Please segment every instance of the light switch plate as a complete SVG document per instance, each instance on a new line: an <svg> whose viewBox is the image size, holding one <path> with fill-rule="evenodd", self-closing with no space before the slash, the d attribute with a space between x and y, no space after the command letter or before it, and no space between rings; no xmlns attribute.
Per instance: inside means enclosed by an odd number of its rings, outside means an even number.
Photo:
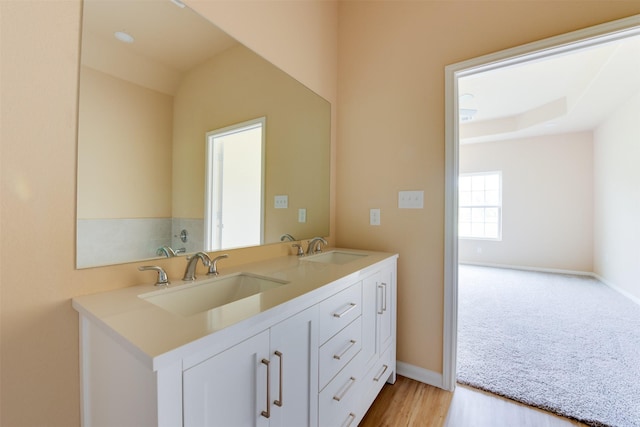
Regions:
<svg viewBox="0 0 640 427"><path fill-rule="evenodd" d="M424 206L424 191L400 191L398 195L398 208L405 209L422 209Z"/></svg>
<svg viewBox="0 0 640 427"><path fill-rule="evenodd" d="M301 208L299 209L298 210L298 222L301 223L306 223L306 210L305 208Z"/></svg>
<svg viewBox="0 0 640 427"><path fill-rule="evenodd" d="M372 209L370 209L370 225L379 226L381 221L380 216L380 209L376 208Z"/></svg>
<svg viewBox="0 0 640 427"><path fill-rule="evenodd" d="M289 208L288 207L288 196L286 195L276 195L274 198L274 208L279 209Z"/></svg>

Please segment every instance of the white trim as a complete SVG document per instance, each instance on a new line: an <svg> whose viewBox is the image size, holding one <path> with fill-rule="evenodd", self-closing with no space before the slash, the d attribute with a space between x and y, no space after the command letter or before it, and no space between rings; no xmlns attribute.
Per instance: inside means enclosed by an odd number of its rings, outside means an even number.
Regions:
<svg viewBox="0 0 640 427"><path fill-rule="evenodd" d="M397 360L396 365L397 374L438 388L443 388L443 378L441 374L436 372L398 361Z"/></svg>
<svg viewBox="0 0 640 427"><path fill-rule="evenodd" d="M590 275L600 281L604 284L628 299L637 304L640 305L640 298L639 298L609 281L599 275L595 273L591 273Z"/></svg>
<svg viewBox="0 0 640 427"><path fill-rule="evenodd" d="M523 266L513 265L497 264L493 263L473 262L459 261L459 264L464 265L472 265L477 266L498 268L518 270L559 274L568 274L573 275L588 276L596 278L598 277L592 272L573 270L559 269L540 267Z"/></svg>
<svg viewBox="0 0 640 427"><path fill-rule="evenodd" d="M463 204L458 200L458 210L465 208L471 209L476 208L498 208L498 237L489 237L467 236L459 235L458 239L474 240L497 241L502 241L502 230L503 216L502 212L503 204L502 190L503 184L502 170L493 170L491 171L477 172L459 173L458 178L459 182L461 177L467 177L480 176L485 177L492 175L498 175L498 203L494 204L485 203L481 205L479 204L475 204L471 200L469 204ZM473 219L471 217L470 224L473 229ZM458 194L460 194L460 188L458 188ZM486 220L482 222L486 225ZM473 189L471 191L473 194Z"/></svg>
<svg viewBox="0 0 640 427"><path fill-rule="evenodd" d="M205 202L204 225L204 245L206 251L220 250L225 248L216 248L212 237L216 228L214 215L216 210L215 206L216 202L211 197L214 186L213 167L216 154L213 148L214 139L260 127L262 131L261 140L261 185L260 229L260 244L264 244L265 235L264 230L265 206L266 156L266 116L242 122L207 132L205 136L205 157L206 161L205 178Z"/></svg>
<svg viewBox="0 0 640 427"><path fill-rule="evenodd" d="M519 266L500 264L476 262L466 262L460 261L459 265L469 265L487 267L508 269L528 271L561 274L566 274L591 277L599 281L630 300L636 304L640 305L640 298L639 298L627 291L616 285L594 272L571 270L547 268L539 267Z"/></svg>
<svg viewBox="0 0 640 427"><path fill-rule="evenodd" d="M444 284L443 349L443 389L454 390L456 380L458 287L457 272L458 255L457 244L457 186L459 139L458 130L458 95L457 78L549 56L620 39L640 33L640 14L626 18L557 36L450 65L445 67L445 201Z"/></svg>

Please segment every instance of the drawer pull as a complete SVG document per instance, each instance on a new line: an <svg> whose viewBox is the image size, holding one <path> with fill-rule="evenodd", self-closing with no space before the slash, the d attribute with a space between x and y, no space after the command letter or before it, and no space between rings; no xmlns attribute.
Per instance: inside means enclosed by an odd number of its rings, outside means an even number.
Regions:
<svg viewBox="0 0 640 427"><path fill-rule="evenodd" d="M340 318L344 316L352 310L358 305L354 303L350 303L348 307L343 311L339 313L335 313L334 312L333 317Z"/></svg>
<svg viewBox="0 0 640 427"><path fill-rule="evenodd" d="M382 281L382 285L384 289L383 294L383 306L382 311L385 312L387 311L387 284L383 282Z"/></svg>
<svg viewBox="0 0 640 427"><path fill-rule="evenodd" d="M383 298L385 298L385 290L382 284L378 284L377 288L381 290L382 290L381 295L379 302L379 305L380 309L376 312L380 315L382 315L384 313Z"/></svg>
<svg viewBox="0 0 640 427"><path fill-rule="evenodd" d="M350 377L349 381L338 394L333 396L333 400L340 401L343 399L355 382L356 381L355 377Z"/></svg>
<svg viewBox="0 0 640 427"><path fill-rule="evenodd" d="M261 415L266 418L270 418L270 383L270 361L266 359L262 358L261 363L266 365L267 369L266 394L266 401L267 407L266 411L261 411Z"/></svg>
<svg viewBox="0 0 640 427"><path fill-rule="evenodd" d="M382 373L381 371L377 376L372 379L377 382L378 382L384 374L388 368L388 366L387 365L383 365Z"/></svg>
<svg viewBox="0 0 640 427"><path fill-rule="evenodd" d="M279 397L278 399L274 401L274 404L279 407L283 407L283 354L279 351L275 351L275 355L279 357Z"/></svg>
<svg viewBox="0 0 640 427"><path fill-rule="evenodd" d="M343 424L344 427L350 427L354 420L355 420L356 416L355 414L351 412L351 413L348 415L346 424Z"/></svg>
<svg viewBox="0 0 640 427"><path fill-rule="evenodd" d="M349 345L339 354L333 356L334 359L341 360L342 357L356 344L356 340L350 340Z"/></svg>

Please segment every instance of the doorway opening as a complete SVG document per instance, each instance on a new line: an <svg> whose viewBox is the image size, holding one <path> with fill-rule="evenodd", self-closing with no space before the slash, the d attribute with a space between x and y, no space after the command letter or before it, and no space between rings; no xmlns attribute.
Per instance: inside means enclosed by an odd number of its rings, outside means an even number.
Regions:
<svg viewBox="0 0 640 427"><path fill-rule="evenodd" d="M573 52L579 49L594 47L640 34L640 17L636 16L575 32L448 66L445 70L446 146L445 229L445 285L443 373L442 386L448 390L454 390L456 382L458 295L458 218L459 152L460 132L459 123L475 113L472 108L463 107L459 85L459 79L494 70L498 70ZM554 103L550 108L559 106Z"/></svg>
<svg viewBox="0 0 640 427"><path fill-rule="evenodd" d="M215 251L224 248L234 248L259 245L264 243L264 180L265 168L264 164L265 130L266 118L263 117L206 133L206 174L205 197L205 251Z"/></svg>

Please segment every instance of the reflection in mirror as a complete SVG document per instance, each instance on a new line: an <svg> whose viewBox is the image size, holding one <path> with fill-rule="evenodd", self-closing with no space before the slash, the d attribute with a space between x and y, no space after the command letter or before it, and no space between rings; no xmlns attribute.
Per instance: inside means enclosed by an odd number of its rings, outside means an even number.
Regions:
<svg viewBox="0 0 640 427"><path fill-rule="evenodd" d="M330 104L186 7L182 8L169 0L140 1L84 0L79 100L77 202L77 268L137 261L151 258L280 242L281 235L290 234L297 240L329 235ZM263 117L261 166L250 165L250 156L238 146L225 145L225 154L235 157L237 164L226 167L222 173L207 173L208 143L216 132ZM219 179L232 176L247 178L252 175L260 177L260 200L253 202L254 207L234 206L234 200L246 202L237 183L235 189ZM258 234L248 240L232 231L259 228ZM238 221L245 216L252 219L250 223ZM282 196L286 196L286 207L282 207Z"/></svg>
<svg viewBox="0 0 640 427"><path fill-rule="evenodd" d="M207 140L205 206L205 251L214 251L226 248L242 247L259 245L264 241L262 220L264 211L263 201L264 163L264 143L265 117L207 133Z"/></svg>

